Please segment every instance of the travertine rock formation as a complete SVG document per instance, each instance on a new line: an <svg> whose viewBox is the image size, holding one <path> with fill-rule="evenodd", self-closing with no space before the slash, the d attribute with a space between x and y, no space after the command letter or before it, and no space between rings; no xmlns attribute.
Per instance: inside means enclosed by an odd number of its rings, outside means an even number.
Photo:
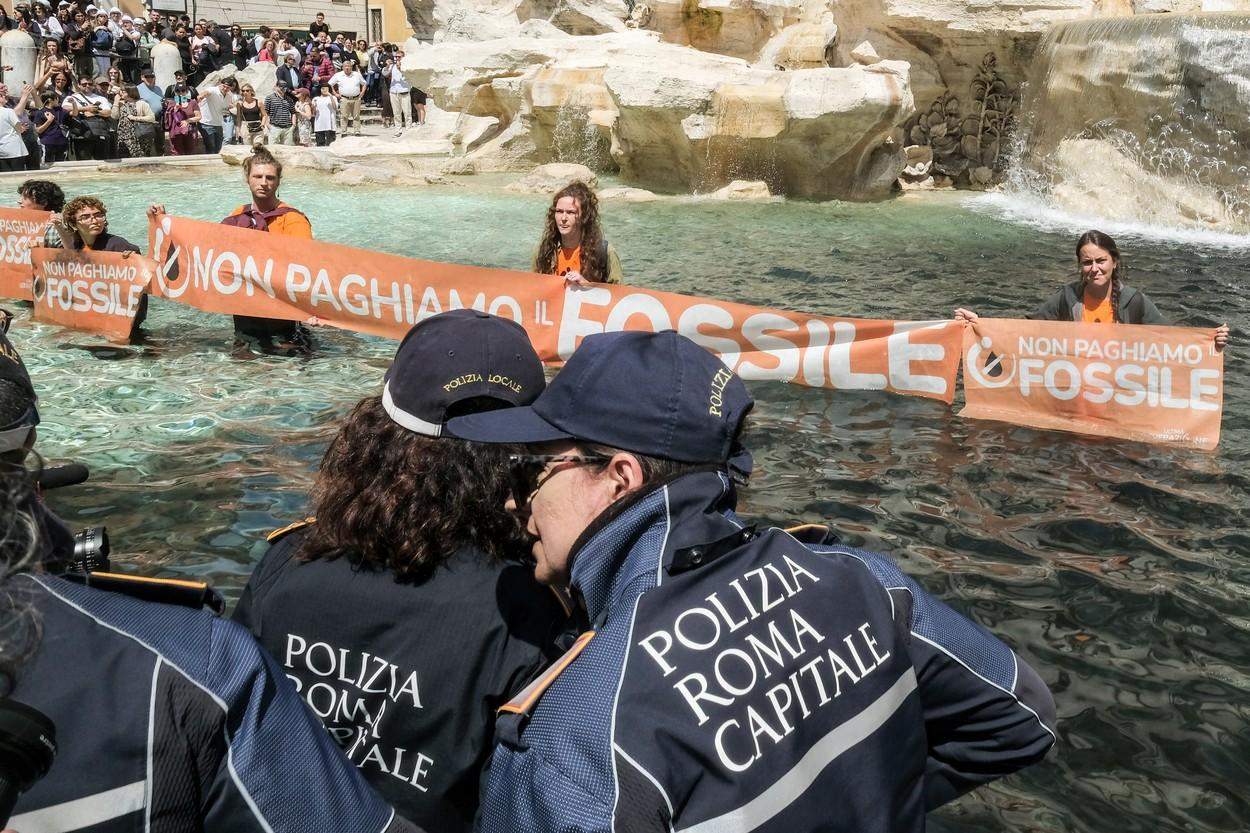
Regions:
<svg viewBox="0 0 1250 833"><path fill-rule="evenodd" d="M429 93L441 108L498 119L500 133L472 154L480 169L516 169L551 161L583 162L583 158L559 158L571 132L574 149L584 156L599 152L631 182L662 190L714 190L737 178L766 180L776 193L812 197L877 198L888 192L903 166L901 148L892 135L913 110L905 63L884 60L875 65L781 71L754 66L741 59L662 42L653 32L631 31L590 37L521 35L487 41L410 44L403 68L412 82Z"/></svg>
<svg viewBox="0 0 1250 833"><path fill-rule="evenodd" d="M714 190L736 178L766 181L775 194L872 198L882 195L904 166L903 148L918 142L933 146L933 174L964 187L983 187L1001 174L1002 147L1032 55L1043 32L1055 22L1166 11L1179 12L1250 5L1250 0L1019 0L986 3L938 0L404 0L417 37L406 46L405 72L443 108L496 121L457 168L525 170L547 162L579 162L600 170L617 168L629 181L660 189ZM994 78L986 87L986 66Z"/></svg>

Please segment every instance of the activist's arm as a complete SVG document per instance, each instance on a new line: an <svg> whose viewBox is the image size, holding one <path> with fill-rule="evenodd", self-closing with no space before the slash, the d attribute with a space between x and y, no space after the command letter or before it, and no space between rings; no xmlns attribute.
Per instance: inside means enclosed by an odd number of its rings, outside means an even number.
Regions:
<svg viewBox="0 0 1250 833"><path fill-rule="evenodd" d="M1139 292L1142 302L1142 319L1140 323L1146 325L1166 325L1169 323L1147 295Z"/></svg>
<svg viewBox="0 0 1250 833"><path fill-rule="evenodd" d="M1064 309L1066 302L1066 287L1062 287L1050 296L1039 306L1030 313L1026 314L1025 318L1031 320L1065 320Z"/></svg>
<svg viewBox="0 0 1250 833"><path fill-rule="evenodd" d="M927 593L921 586L884 556L855 550L854 555L863 562L892 597L896 620L911 634L908 650L916 674L925 723L928 751L925 782L926 810L935 809L982 785L1041 760L1055 742L1056 713L1052 695L1038 674L997 637Z"/></svg>

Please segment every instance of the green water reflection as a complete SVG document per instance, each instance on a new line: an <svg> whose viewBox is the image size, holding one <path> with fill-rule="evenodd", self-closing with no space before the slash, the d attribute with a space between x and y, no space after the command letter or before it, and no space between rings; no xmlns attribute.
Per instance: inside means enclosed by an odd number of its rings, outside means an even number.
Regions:
<svg viewBox="0 0 1250 833"><path fill-rule="evenodd" d="M752 385L759 403L748 441L757 451L758 472L745 497L745 512L776 522L829 521L848 542L890 553L938 595L1011 641L1055 689L1060 709L1060 745L1046 763L944 809L931 822L940 831L1238 831L1250 828L1250 808L1241 786L1250 781L1250 565L1246 366L1237 336L1250 330L1250 247L1153 240L1121 237L1131 276L1178 325L1232 324L1223 441L1210 456L963 420L941 403L883 394L832 393L776 384ZM269 530L302 516L312 473L337 421L358 398L377 391L394 343L337 332L320 332L321 350L307 361L236 355L229 320L154 301L144 346L92 354L90 338L19 320L13 331L42 395L41 449L50 459L82 459L94 470L91 484L53 496L52 504L76 525L107 523L117 551L131 567L155 574L205 576L236 596ZM1002 314L1021 313L1071 273L1072 231L1003 220L1006 209L992 198L953 196L868 205L660 203L604 206L606 227L634 284L809 311L886 318L945 317L956 304ZM523 268L542 223L546 200L471 187L335 189L306 176L291 178L283 195L310 215L318 238L429 259ZM176 213L217 221L244 197L238 175L195 174L67 182L68 193L97 193L109 203L111 229L135 240L146 236L141 206L160 200Z"/></svg>

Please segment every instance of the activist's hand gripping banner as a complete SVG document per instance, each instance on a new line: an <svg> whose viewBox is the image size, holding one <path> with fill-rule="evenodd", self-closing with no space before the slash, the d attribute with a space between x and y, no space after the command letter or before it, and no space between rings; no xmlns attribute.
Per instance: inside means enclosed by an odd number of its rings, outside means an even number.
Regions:
<svg viewBox="0 0 1250 833"><path fill-rule="evenodd" d="M1223 392L1223 355L1214 349L1214 330L1160 326L1092 324L983 318L966 328L964 339L964 390L967 403L960 416L1004 421L1034 427L1214 450L1219 440Z"/></svg>
<svg viewBox="0 0 1250 833"><path fill-rule="evenodd" d="M566 360L585 336L604 331L675 329L710 349L745 379L770 379L828 388L891 391L953 401L962 325L952 321L902 322L817 316L637 288L599 284L583 287L567 286L560 277L431 262L164 215L150 220L150 249L159 264L151 292L211 312L289 319L400 339L415 322L448 309L470 307L510 318L525 327L540 357L547 362Z"/></svg>
<svg viewBox="0 0 1250 833"><path fill-rule="evenodd" d="M38 247L31 250L34 279L30 294L34 301L33 316L35 320L100 334L113 341L127 341L131 338L137 312L154 274L155 263L139 254Z"/></svg>
<svg viewBox="0 0 1250 833"><path fill-rule="evenodd" d="M23 299L31 298L31 279L32 275L30 251L33 247L42 245L44 235L52 212L10 208L2 208L0 212L0 296Z"/></svg>

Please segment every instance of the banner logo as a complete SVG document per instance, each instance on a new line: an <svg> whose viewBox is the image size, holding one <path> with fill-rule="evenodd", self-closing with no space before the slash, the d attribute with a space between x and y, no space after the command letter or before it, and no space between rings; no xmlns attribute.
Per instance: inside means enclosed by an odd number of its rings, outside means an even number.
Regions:
<svg viewBox="0 0 1250 833"><path fill-rule="evenodd" d="M992 352L992 340L988 337L981 337L970 345L965 356L964 365L965 374L969 375L981 386L987 388L996 388L1008 386L1012 383L1017 369L1014 361Z"/></svg>

